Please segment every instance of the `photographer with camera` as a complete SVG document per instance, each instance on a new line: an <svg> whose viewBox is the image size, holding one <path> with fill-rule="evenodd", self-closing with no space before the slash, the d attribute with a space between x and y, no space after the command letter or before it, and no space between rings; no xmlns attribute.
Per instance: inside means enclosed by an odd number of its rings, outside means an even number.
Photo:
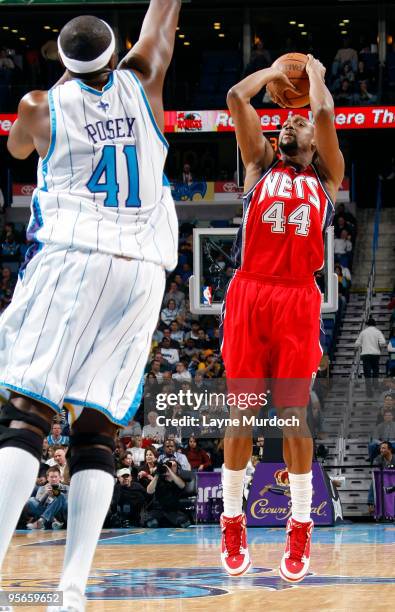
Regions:
<svg viewBox="0 0 395 612"><path fill-rule="evenodd" d="M27 529L46 529L52 527L52 529L61 529L67 518L67 498L69 487L61 482L61 472L59 466L52 466L47 471L47 483L39 488L35 497L30 498L26 507L27 514L33 518L26 525Z"/></svg>
<svg viewBox="0 0 395 612"><path fill-rule="evenodd" d="M141 526L141 514L149 498L144 487L135 481L129 468L121 468L117 473L117 481L114 488L113 496L110 508L110 527L118 527L127 528L131 526Z"/></svg>
<svg viewBox="0 0 395 612"><path fill-rule="evenodd" d="M150 482L147 487L147 493L154 496L152 506L147 513L145 523L146 527L170 526L186 528L191 524L186 513L181 510L179 502L183 495L183 491L189 477L188 473L182 471L177 461L173 460L167 460L162 463L158 463L155 476Z"/></svg>

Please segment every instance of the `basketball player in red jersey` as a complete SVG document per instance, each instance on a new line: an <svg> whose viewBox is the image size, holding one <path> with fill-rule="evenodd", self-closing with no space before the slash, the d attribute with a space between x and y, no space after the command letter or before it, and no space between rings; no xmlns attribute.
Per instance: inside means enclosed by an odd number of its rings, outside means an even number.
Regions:
<svg viewBox="0 0 395 612"><path fill-rule="evenodd" d="M250 101L262 88L272 82L276 84L275 102L285 107L284 90L295 89L285 75L273 67L261 70L247 77L228 92L227 102L235 124L237 140L246 170L243 221L234 247L238 268L228 287L222 316L223 334L222 353L229 385L237 386L242 378L250 382L250 391L265 379L272 379L273 402L281 418L297 417L300 426L289 432L284 431L283 455L288 470L292 504L292 515L288 521L286 549L280 565L281 578L294 583L301 581L307 573L310 557L310 542L313 526L310 516L312 495L312 465L313 443L305 421L311 381L317 371L322 352L319 342L321 295L313 275L324 265L324 248L323 233L332 220L336 195L344 175L344 160L340 151L334 123L334 103L324 81L325 67L310 54L306 68L310 83L310 102L315 125L302 116L290 113L280 132L279 143L281 158L277 159L269 142L262 134L260 120ZM242 511L243 481L252 450L252 431L242 432L236 429L226 431L223 476L224 513L221 518L222 542L221 558L223 566L230 575L243 575L251 566L246 535L246 518Z"/></svg>

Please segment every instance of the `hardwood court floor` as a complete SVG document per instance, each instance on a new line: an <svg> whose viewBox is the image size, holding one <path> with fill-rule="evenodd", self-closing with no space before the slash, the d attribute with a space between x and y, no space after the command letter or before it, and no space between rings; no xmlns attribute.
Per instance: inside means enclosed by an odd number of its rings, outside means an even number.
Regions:
<svg viewBox="0 0 395 612"><path fill-rule="evenodd" d="M202 526L185 529L139 529L103 531L95 557L88 590L88 612L111 612L127 610L142 612L185 612L213 610L217 612L252 612L258 608L272 612L343 611L369 611L393 607L395 598L394 525L357 524L340 526L333 528L316 528L313 537L314 546L310 574L301 585L291 586L281 580L276 569L283 550L284 529L249 529L249 540L254 569L242 578L229 578L220 569L218 559L218 545L219 531L216 526ZM7 556L3 574L3 588L8 589L35 591L56 588L63 557L65 532L17 532ZM32 612L45 610L43 607L28 607Z"/></svg>

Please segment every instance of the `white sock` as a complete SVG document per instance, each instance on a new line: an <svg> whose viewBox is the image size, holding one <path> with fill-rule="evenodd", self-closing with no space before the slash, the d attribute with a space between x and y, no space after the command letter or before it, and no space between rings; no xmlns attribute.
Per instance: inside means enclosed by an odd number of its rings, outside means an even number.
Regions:
<svg viewBox="0 0 395 612"><path fill-rule="evenodd" d="M0 570L2 565L13 534L22 511L32 492L38 475L39 461L28 452L22 449L13 447L0 448Z"/></svg>
<svg viewBox="0 0 395 612"><path fill-rule="evenodd" d="M241 470L230 470L223 465L222 474L223 495L224 511L224 515L227 517L236 517L242 513L242 508L244 484L244 480L246 472L246 468Z"/></svg>
<svg viewBox="0 0 395 612"><path fill-rule="evenodd" d="M312 470L308 473L302 474L294 474L288 473L289 478L292 506L292 518L299 522L305 523L310 521L310 517L312 500Z"/></svg>
<svg viewBox="0 0 395 612"><path fill-rule="evenodd" d="M66 590L72 586L76 587L84 594L95 551L102 527L112 498L114 486L114 478L109 474L101 470L82 470L71 477L68 499L68 521L66 547L63 569L59 590Z"/></svg>

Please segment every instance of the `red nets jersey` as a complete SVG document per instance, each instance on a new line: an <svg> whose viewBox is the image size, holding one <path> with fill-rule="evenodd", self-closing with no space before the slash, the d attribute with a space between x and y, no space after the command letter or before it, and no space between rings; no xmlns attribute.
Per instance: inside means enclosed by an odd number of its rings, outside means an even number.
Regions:
<svg viewBox="0 0 395 612"><path fill-rule="evenodd" d="M253 188L243 198L243 222L236 239L233 252L236 266L245 272L284 278L297 278L310 277L324 265L324 249L323 232L333 221L334 207L313 165L309 165L306 169L300 171L280 160L276 160Z"/></svg>

